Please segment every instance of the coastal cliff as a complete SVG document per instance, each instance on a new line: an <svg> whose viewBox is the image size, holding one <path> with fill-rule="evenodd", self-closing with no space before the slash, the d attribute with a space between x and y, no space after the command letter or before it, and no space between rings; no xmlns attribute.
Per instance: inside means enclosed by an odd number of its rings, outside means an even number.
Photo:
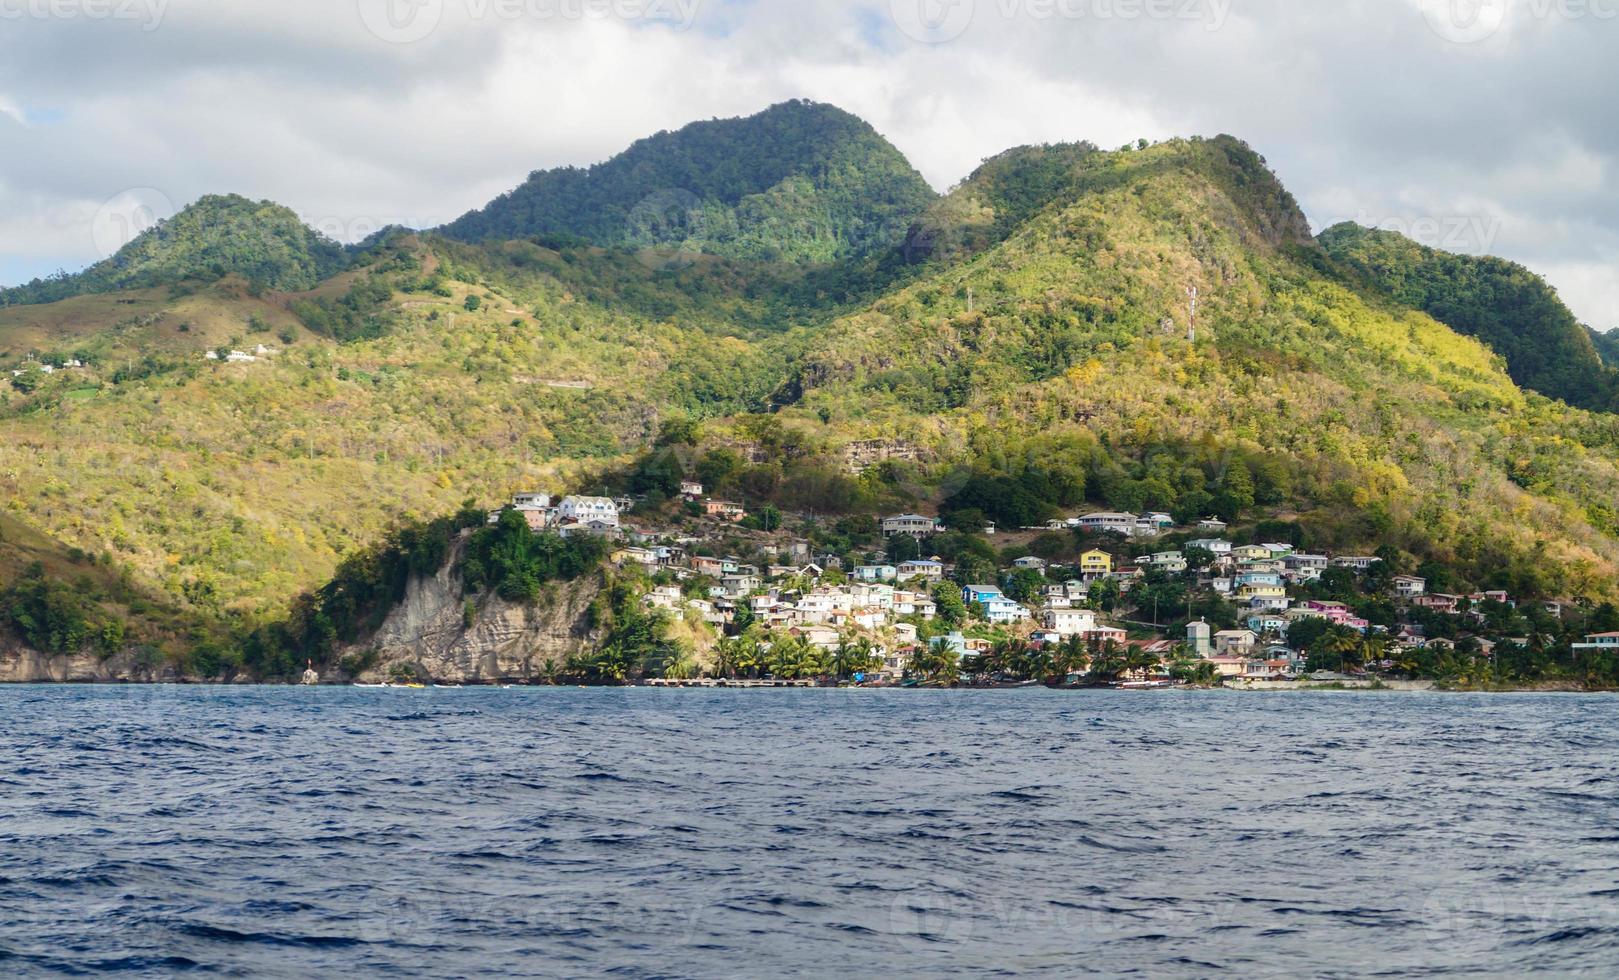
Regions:
<svg viewBox="0 0 1619 980"><path fill-rule="evenodd" d="M575 581L549 583L533 605L508 601L491 592L475 598L470 617L457 570L459 562L453 558L433 576L416 578L408 585L405 599L394 608L369 642L353 645L342 652L345 663L365 665L353 679L366 683L408 676L445 683L527 682L544 678L547 666L590 648L595 638L589 610L602 588L600 577L591 574Z"/></svg>
<svg viewBox="0 0 1619 980"><path fill-rule="evenodd" d="M161 659L144 657L137 651L126 651L105 657L87 650L71 654L44 653L19 643L0 640L0 684L59 683L177 683L193 680L182 675L174 665Z"/></svg>

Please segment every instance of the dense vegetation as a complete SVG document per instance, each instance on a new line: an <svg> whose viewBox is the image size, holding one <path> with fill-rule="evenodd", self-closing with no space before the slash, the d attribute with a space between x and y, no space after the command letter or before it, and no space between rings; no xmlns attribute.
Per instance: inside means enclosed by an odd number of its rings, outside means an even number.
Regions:
<svg viewBox="0 0 1619 980"><path fill-rule="evenodd" d="M898 151L860 119L830 106L795 100L746 119L702 122L647 138L611 160L586 169L572 167L532 174L524 185L443 228L446 235L470 241L544 236L563 244L570 237L590 244L674 248L760 261L823 262L865 255L897 245L913 218L933 199L932 191Z"/></svg>
<svg viewBox="0 0 1619 980"><path fill-rule="evenodd" d="M190 280L214 281L229 275L239 275L258 287L286 291L309 290L344 267L347 260L343 248L304 225L294 212L268 202L254 202L239 196L207 196L137 236L110 258L72 276L65 273L0 292L0 306L47 303L81 295L180 283Z"/></svg>
<svg viewBox="0 0 1619 980"><path fill-rule="evenodd" d="M1592 341L1604 363L1611 368L1619 369L1619 329L1614 329L1604 333L1587 328Z"/></svg>
<svg viewBox="0 0 1619 980"><path fill-rule="evenodd" d="M1477 337L1505 358L1510 375L1520 385L1580 407L1603 411L1619 411L1619 371L1604 365L1589 330L1581 325L1544 279L1520 265L1493 257L1458 255L1424 247L1396 233L1346 223L1324 231L1319 240L1328 254L1351 269L1359 282L1402 305L1420 309L1463 334Z"/></svg>
<svg viewBox="0 0 1619 980"><path fill-rule="evenodd" d="M601 540L589 536L561 537L555 534L533 532L524 517L515 511L505 511L496 524L477 531L470 540L460 568L464 588L474 594L491 590L507 601L532 603L538 598L542 587L551 581L571 581L594 569L605 554Z"/></svg>

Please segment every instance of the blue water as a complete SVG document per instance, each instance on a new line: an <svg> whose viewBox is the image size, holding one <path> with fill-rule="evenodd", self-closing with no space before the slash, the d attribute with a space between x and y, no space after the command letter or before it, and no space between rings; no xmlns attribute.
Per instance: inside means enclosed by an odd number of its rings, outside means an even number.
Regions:
<svg viewBox="0 0 1619 980"><path fill-rule="evenodd" d="M1605 697L1389 695L1117 694L783 691L778 692L0 688L0 973L271 976L646 976L1133 975L1145 977L1619 975L1619 701Z"/></svg>

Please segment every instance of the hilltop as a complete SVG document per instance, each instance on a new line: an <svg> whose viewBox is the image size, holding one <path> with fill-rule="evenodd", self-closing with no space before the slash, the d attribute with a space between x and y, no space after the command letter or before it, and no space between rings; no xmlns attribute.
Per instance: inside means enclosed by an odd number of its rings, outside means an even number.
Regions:
<svg viewBox="0 0 1619 980"><path fill-rule="evenodd" d="M342 247L304 225L292 210L267 202L254 202L238 195L207 196L141 233L111 257L77 274L38 280L24 286L0 291L0 306L49 303L77 296L184 283L189 280L216 281L232 274L263 288L279 290L308 290L341 270L348 260Z"/></svg>
<svg viewBox="0 0 1619 980"><path fill-rule="evenodd" d="M468 241L531 238L704 252L752 261L820 263L866 256L898 244L913 218L934 199L934 193L898 150L861 119L829 105L798 101L780 104L750 118L702 122L644 139L613 159L586 169L573 167L533 173L522 186L440 229L447 236Z"/></svg>

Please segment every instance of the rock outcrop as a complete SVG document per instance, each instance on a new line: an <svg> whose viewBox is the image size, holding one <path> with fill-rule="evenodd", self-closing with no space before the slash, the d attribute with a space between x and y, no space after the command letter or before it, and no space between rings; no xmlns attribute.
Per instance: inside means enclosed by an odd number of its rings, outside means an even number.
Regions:
<svg viewBox="0 0 1619 980"><path fill-rule="evenodd" d="M90 652L67 654L48 654L0 637L0 684L35 683L175 683L187 681L172 664L145 658L133 650L106 657Z"/></svg>
<svg viewBox="0 0 1619 980"><path fill-rule="evenodd" d="M519 683L541 679L546 666L590 648L596 638L590 626L589 608L601 589L599 577L593 574L572 583L549 583L534 606L505 601L495 594L477 598L470 624L458 574L458 554L435 576L412 581L403 602L393 610L371 640L343 652L350 657L374 654L371 665L355 679L362 681L382 681L398 676L400 667L412 668L418 677L444 683Z"/></svg>

